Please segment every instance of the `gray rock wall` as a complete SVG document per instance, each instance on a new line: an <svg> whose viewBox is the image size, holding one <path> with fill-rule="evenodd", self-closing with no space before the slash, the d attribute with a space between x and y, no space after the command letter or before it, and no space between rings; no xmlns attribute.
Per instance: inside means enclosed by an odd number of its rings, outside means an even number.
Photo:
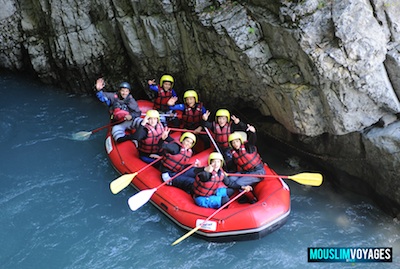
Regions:
<svg viewBox="0 0 400 269"><path fill-rule="evenodd" d="M398 213L395 209L400 203L400 194L392 189L397 179L394 172L398 167L398 141L396 129L390 125L400 110L399 97L400 91L400 5L397 1L371 0L280 0L216 1L94 0L80 2L69 0L0 0L0 68L17 71L30 70L46 83L58 84L72 92L82 93L91 91L96 77L103 73L112 85L126 79L134 84L138 91L145 89L147 78L158 78L165 73L171 73L176 79L176 90L182 94L187 87L195 87L199 92L202 100L212 108L216 106L239 107L249 106L258 108L261 114L273 117L289 132L303 137L292 143L299 143L311 151L332 156L342 156L341 148L365 162L331 162L338 171L342 170L361 178L362 182L372 187L377 194L390 200L392 212ZM336 142L323 140L326 136L338 138ZM327 144L315 146L317 140ZM376 127L377 122L384 123Z"/></svg>

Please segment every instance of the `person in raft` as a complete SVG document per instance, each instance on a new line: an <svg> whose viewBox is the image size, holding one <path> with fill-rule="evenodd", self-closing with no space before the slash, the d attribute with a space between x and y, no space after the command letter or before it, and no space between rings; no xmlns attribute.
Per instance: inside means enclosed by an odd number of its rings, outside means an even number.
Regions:
<svg viewBox="0 0 400 269"><path fill-rule="evenodd" d="M163 75L160 80L159 85L156 84L155 79L151 80L148 80L149 89L157 94L153 102L153 109L154 109L164 114L173 114L173 111L169 110L168 100L173 97L178 97L173 87L174 83L174 78L170 75ZM179 119L172 117L168 120L170 120L174 126L177 126ZM162 123L166 126L167 124L167 120L165 116L162 116L160 119Z"/></svg>
<svg viewBox="0 0 400 269"><path fill-rule="evenodd" d="M224 183L226 178L225 173L222 168L224 160L223 156L219 152L214 152L209 155L208 166L205 167L198 172L199 167L195 169L197 173L195 179L193 186L193 195L195 203L199 206L207 208L211 208L216 209L227 203L234 192L234 188L228 188ZM252 190L252 186L243 186L242 189L248 191Z"/></svg>
<svg viewBox="0 0 400 269"><path fill-rule="evenodd" d="M128 82L122 82L119 86L119 90L115 93L104 91L105 87L105 82L103 78L98 78L95 86L97 91L96 95L99 100L104 103L110 108L110 112L112 115L112 121L123 121L119 124L117 124L112 127L112 136L117 143L129 140L125 134L125 129L133 129L137 127L140 122L141 111L136 101L130 93L131 87Z"/></svg>
<svg viewBox="0 0 400 269"><path fill-rule="evenodd" d="M213 132L215 136L215 140L218 147L224 157L226 162L229 162L231 158L230 149L228 139L229 135L235 131L246 131L246 124L242 122L234 115L230 116L230 112L226 109L219 109L216 113L214 122L207 121L211 112L206 112L203 116L203 126L209 129Z"/></svg>
<svg viewBox="0 0 400 269"><path fill-rule="evenodd" d="M183 111L181 123L182 123L182 127L189 130L193 130L193 133L197 135L204 143L204 148L210 148L210 141L207 135L199 133L203 130L203 121L202 116L205 114L210 112L204 107L203 103L199 101L198 95L196 91L192 89L185 91L183 96L184 104L175 104L178 99L177 97L173 97L169 99L168 103L170 110L175 111Z"/></svg>
<svg viewBox="0 0 400 269"><path fill-rule="evenodd" d="M229 167L235 166L235 173L246 174L250 174L265 175L264 163L259 154L255 145L256 143L256 131L254 126L248 124L248 133L248 141L244 141L241 135L236 132L232 133L229 137L229 143L231 147L232 163L227 165ZM234 177L230 176L227 180L227 185L233 188L240 188L243 186L249 185L253 186L257 183L263 180L265 178L246 176L240 176Z"/></svg>
<svg viewBox="0 0 400 269"><path fill-rule="evenodd" d="M173 141L169 143L165 142L169 132L169 128L163 133L162 138L160 141L160 147L162 150L165 157L161 161L160 167L162 180L165 181L169 180L169 179L189 165L189 159L193 153L192 148L195 144L196 140L196 136L192 133L188 132L183 133L178 141ZM195 176L194 171L194 167L190 169L174 179L168 184L177 187L189 193L191 192ZM196 160L194 165L196 167L200 165L199 160Z"/></svg>
<svg viewBox="0 0 400 269"><path fill-rule="evenodd" d="M161 149L159 145L159 141L160 141L164 132L167 131L167 136L164 140L168 142L174 140L168 135L168 131L167 127L164 127L160 120L159 112L156 110L147 110L146 115L137 128L135 133L129 136L129 139L133 140L134 143L137 144L140 159L147 163L150 163L161 156Z"/></svg>

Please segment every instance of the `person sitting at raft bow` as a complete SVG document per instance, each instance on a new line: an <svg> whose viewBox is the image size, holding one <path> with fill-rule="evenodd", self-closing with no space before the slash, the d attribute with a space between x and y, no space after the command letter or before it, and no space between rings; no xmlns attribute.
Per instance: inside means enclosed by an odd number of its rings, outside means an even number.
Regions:
<svg viewBox="0 0 400 269"><path fill-rule="evenodd" d="M196 168L195 171L196 175L195 180L193 186L193 195L195 203L199 206L209 208L217 209L228 202L230 197L234 194L234 189L227 187L224 183L226 178L225 173L222 168L224 160L222 155L218 152L214 152L209 155L208 162L208 166L201 168ZM247 191L252 191L252 186L244 186L241 188Z"/></svg>
<svg viewBox="0 0 400 269"><path fill-rule="evenodd" d="M139 153L140 159L147 163L151 163L154 159L158 158L161 153L161 149L159 143L161 139L164 132L169 130L165 127L164 127L160 120L159 112L156 110L148 110L144 118L134 134L129 135L129 139L133 140L137 146ZM167 135L168 136L164 139L168 142L172 141L173 139Z"/></svg>
<svg viewBox="0 0 400 269"><path fill-rule="evenodd" d="M209 122L207 121L211 112L206 112L203 116L203 126L211 130L214 134L216 143L219 149L224 156L225 162L229 162L231 158L230 153L230 149L228 139L229 135L235 131L246 131L246 124L242 122L234 115L230 116L230 112L226 109L219 109L216 113L214 122Z"/></svg>
<svg viewBox="0 0 400 269"><path fill-rule="evenodd" d="M254 126L248 124L248 141L245 142L240 134L236 132L232 133L229 137L229 142L231 149L232 162L228 167L232 167L232 164L236 169L235 173L245 174L249 174L266 175L266 172L264 168L264 164L260 156L257 151L257 147L255 146L256 140L256 131ZM264 178L255 177L247 176L230 176L227 180L227 185L232 188L240 188L244 186L249 185L253 186L257 183L263 180Z"/></svg>
<svg viewBox="0 0 400 269"><path fill-rule="evenodd" d="M124 120L122 123L114 125L112 128L112 135L115 141L119 143L128 140L125 134L125 129L134 129L138 125L140 121L141 111L136 101L130 93L131 89L130 84L126 82L122 82L119 86L119 91L116 93L102 91L105 87L105 82L103 78L99 78L96 82L96 95L99 100L107 105L111 110L112 116L114 121L120 121Z"/></svg>
<svg viewBox="0 0 400 269"><path fill-rule="evenodd" d="M167 131L164 132L160 141L160 147L163 151L164 157L161 161L160 167L162 180L167 181L176 174L184 169L189 164L189 160L193 153L192 148L196 141L196 137L193 133L187 132L183 133L178 141L173 141L169 143L165 142L166 139L169 132L168 128ZM191 192L195 176L194 171L194 166L192 168L177 177L170 182L173 186L180 188L189 193ZM195 160L195 167L200 165L199 160Z"/></svg>
<svg viewBox="0 0 400 269"><path fill-rule="evenodd" d="M183 111L181 123L184 129L193 130L193 133L201 139L204 143L204 147L205 149L210 147L210 142L208 136L204 134L199 134L203 128L203 121L202 116L208 112L210 112L204 107L203 103L199 101L198 95L196 91L191 89L186 91L183 96L184 102L183 104L175 104L178 99L177 97L173 97L168 101L168 105L170 105L170 110L175 111Z"/></svg>
<svg viewBox="0 0 400 269"><path fill-rule="evenodd" d="M170 75L164 74L160 79L159 85L155 84L155 79L152 80L148 80L149 89L157 94L153 102L153 109L154 109L164 114L173 114L174 111L169 109L168 100L173 97L178 97L173 87L174 83L174 78ZM172 117L168 120L172 122L172 125L177 126L179 121L177 118ZM165 116L161 116L160 120L165 127L167 124L167 120Z"/></svg>

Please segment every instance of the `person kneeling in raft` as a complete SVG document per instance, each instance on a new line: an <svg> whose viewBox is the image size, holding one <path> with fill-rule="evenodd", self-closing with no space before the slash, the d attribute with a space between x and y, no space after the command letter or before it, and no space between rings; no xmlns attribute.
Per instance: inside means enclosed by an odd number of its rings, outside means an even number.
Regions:
<svg viewBox="0 0 400 269"><path fill-rule="evenodd" d="M208 166L204 167L201 171L196 174L195 180L193 186L193 195L195 203L202 207L218 209L229 201L229 197L233 195L234 189L227 187L224 183L224 179L226 178L225 173L222 169L223 160L223 156L218 152L214 152L209 155ZM248 191L252 190L252 186L243 186L242 189Z"/></svg>

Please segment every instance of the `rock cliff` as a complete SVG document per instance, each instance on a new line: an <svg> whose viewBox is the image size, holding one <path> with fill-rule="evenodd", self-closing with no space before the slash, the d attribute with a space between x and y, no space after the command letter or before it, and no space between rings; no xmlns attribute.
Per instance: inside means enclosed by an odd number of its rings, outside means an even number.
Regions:
<svg viewBox="0 0 400 269"><path fill-rule="evenodd" d="M270 133L286 142L295 144L317 156L335 173L335 180L356 189L363 185L368 193L379 198L386 210L395 215L400 213L400 184L396 176L400 166L399 123L396 118L400 110L399 97L400 91L400 2L385 0L249 0L245 1L203 0L190 1L146 0L96 0L84 1L62 0L0 0L1 7L0 14L0 68L16 71L32 71L43 81L62 86L72 92L83 93L93 90L93 82L99 74L104 74L111 85L123 80L131 81L138 91L145 89L147 78L158 78L165 73L173 74L177 82L175 87L181 95L187 87L195 87L206 104L230 107L256 107L261 114L275 119L280 126L266 126ZM358 183L349 185L350 180Z"/></svg>

